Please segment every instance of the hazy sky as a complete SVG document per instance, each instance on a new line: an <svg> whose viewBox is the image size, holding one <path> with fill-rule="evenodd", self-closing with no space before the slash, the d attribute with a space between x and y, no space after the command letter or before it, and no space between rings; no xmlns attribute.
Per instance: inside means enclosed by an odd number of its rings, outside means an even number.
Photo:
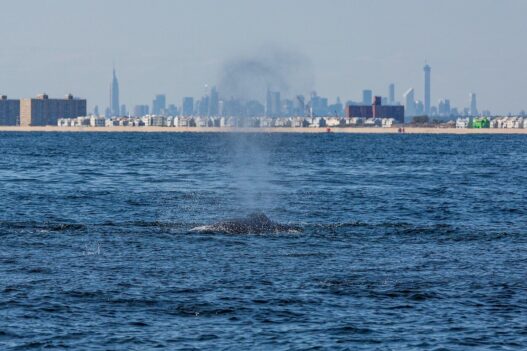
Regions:
<svg viewBox="0 0 527 351"><path fill-rule="evenodd" d="M166 93L168 102L180 104L184 95L201 96L205 85L217 84L224 63L234 58L256 55L272 47L305 56L313 70L315 91L333 101L337 95L344 99L360 100L362 88L372 88L377 95L387 95L388 83L395 82L398 100L409 87L416 88L416 98L423 99L423 66L426 58L432 67L433 90L432 95L434 106L440 98L447 97L458 107L468 106L468 97L471 90L477 93L480 110L487 109L497 113L516 112L527 107L527 19L527 0L518 0L209 0L3 0L0 15L2 42L0 49L0 91L12 97L28 97L44 91L53 96L62 96L69 92L87 98L90 106L98 104L102 110L107 107L112 66L115 61L121 86L121 101L130 107L135 104L150 103L155 93Z"/></svg>

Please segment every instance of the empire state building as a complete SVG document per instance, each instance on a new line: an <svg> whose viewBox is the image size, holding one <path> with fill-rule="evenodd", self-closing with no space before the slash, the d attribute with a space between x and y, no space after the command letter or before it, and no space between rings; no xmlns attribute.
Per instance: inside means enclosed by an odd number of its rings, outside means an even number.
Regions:
<svg viewBox="0 0 527 351"><path fill-rule="evenodd" d="M112 82L110 86L110 108L109 108L112 116L119 116L120 114L119 93L119 83L117 78L115 69L113 69L113 77Z"/></svg>

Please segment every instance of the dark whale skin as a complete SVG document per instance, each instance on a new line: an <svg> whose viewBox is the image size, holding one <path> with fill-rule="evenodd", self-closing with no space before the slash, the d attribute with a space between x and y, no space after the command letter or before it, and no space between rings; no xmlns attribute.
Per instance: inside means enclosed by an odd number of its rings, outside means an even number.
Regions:
<svg viewBox="0 0 527 351"><path fill-rule="evenodd" d="M256 234L297 232L296 233L302 232L302 227L282 224L271 221L264 213L254 213L244 218L227 220L218 222L212 225L208 225L194 228L190 231L195 232L204 233L243 234Z"/></svg>

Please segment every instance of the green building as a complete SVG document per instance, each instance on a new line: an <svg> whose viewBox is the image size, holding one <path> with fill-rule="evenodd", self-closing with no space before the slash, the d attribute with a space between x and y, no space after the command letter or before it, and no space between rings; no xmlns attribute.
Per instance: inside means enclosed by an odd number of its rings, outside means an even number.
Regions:
<svg viewBox="0 0 527 351"><path fill-rule="evenodd" d="M483 128L490 128L490 122L488 118L486 117L483 117L479 118L475 118L472 123L472 128L482 129Z"/></svg>

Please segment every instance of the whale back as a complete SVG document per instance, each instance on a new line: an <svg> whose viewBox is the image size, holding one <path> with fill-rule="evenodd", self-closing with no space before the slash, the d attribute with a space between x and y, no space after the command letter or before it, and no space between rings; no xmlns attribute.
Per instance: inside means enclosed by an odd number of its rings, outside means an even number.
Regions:
<svg viewBox="0 0 527 351"><path fill-rule="evenodd" d="M246 221L247 221L253 225L264 227L269 227L273 225L274 224L265 214L261 213L252 213L247 217Z"/></svg>
<svg viewBox="0 0 527 351"><path fill-rule="evenodd" d="M301 228L276 223L269 219L265 214L257 212L258 213L253 213L244 218L238 219L233 219L221 221L212 225L194 228L192 231L204 233L215 233L238 234L261 234L265 233L288 232L292 231L296 232L300 232Z"/></svg>

